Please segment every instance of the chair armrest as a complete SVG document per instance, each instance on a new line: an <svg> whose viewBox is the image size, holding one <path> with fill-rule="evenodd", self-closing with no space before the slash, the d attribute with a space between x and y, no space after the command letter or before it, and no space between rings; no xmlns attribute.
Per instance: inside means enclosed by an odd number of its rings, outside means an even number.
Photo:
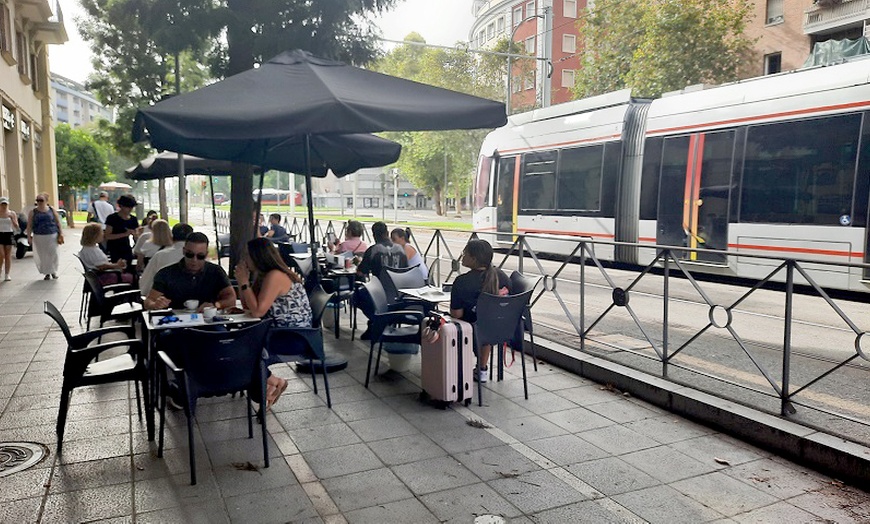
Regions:
<svg viewBox="0 0 870 524"><path fill-rule="evenodd" d="M126 335L127 339L135 339L135 329L131 326L114 326L112 327L106 327L82 333L71 337L70 345L75 349L80 349L85 347L93 341L102 336L113 333L122 333Z"/></svg>
<svg viewBox="0 0 870 524"><path fill-rule="evenodd" d="M163 362L166 367L175 373L179 373L183 372L183 369L178 367L168 355L163 351L158 351L158 356Z"/></svg>
<svg viewBox="0 0 870 524"><path fill-rule="evenodd" d="M112 284L102 286L104 293L116 293L122 291L130 290L134 288L133 284L127 283L118 283Z"/></svg>
<svg viewBox="0 0 870 524"><path fill-rule="evenodd" d="M133 302L142 303L141 291L137 289L133 289L133 290L116 293L103 297L107 305L113 307L123 303L131 303Z"/></svg>
<svg viewBox="0 0 870 524"><path fill-rule="evenodd" d="M424 314L420 311L414 310L399 310L374 315L373 322L377 322L388 325L389 324L421 324L424 318Z"/></svg>
<svg viewBox="0 0 870 524"><path fill-rule="evenodd" d="M64 376L68 376L68 372L72 371L71 376L80 376L85 370L91 361L104 352L110 349L123 346L128 346L135 351L139 359L144 358L145 351L145 347L142 341L137 339L127 339L123 340L113 341L77 349L70 349L64 365Z"/></svg>

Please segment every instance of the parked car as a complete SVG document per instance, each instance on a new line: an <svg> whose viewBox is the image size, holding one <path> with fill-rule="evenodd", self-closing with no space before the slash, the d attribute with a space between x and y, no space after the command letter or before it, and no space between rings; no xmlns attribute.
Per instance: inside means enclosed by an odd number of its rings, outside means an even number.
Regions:
<svg viewBox="0 0 870 524"><path fill-rule="evenodd" d="M227 198L225 194L224 193L216 192L218 193L214 193L213 200L214 198L214 204L217 205L221 205L227 202Z"/></svg>

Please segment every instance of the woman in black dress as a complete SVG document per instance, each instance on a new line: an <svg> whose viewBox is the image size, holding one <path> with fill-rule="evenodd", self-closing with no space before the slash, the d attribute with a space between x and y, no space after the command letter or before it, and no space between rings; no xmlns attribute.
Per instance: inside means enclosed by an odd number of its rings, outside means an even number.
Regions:
<svg viewBox="0 0 870 524"><path fill-rule="evenodd" d="M119 211L108 216L106 220L106 225L104 236L110 260L116 262L121 259L126 260L128 268L132 268L133 253L131 239L135 242L139 224L136 216L131 214L136 205L136 199L131 195L123 195L117 201Z"/></svg>

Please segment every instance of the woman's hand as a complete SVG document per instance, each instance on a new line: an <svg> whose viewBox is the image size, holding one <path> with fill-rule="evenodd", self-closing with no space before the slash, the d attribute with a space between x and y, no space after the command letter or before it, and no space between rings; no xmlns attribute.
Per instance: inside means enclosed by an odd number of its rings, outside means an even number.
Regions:
<svg viewBox="0 0 870 524"><path fill-rule="evenodd" d="M126 268L127 264L125 259L119 259L117 263L117 268L121 270L123 270Z"/></svg>
<svg viewBox="0 0 870 524"><path fill-rule="evenodd" d="M235 273L236 279L239 285L244 285L249 284L250 278L250 270L245 260L243 260L236 265L235 269Z"/></svg>

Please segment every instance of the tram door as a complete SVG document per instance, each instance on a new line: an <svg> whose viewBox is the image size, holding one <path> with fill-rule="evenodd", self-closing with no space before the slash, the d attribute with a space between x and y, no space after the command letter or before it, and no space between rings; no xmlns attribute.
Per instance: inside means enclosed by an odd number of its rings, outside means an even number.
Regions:
<svg viewBox="0 0 870 524"><path fill-rule="evenodd" d="M515 195L514 191L517 162L517 157L504 157L499 159L497 168L496 203L496 229L498 233L497 238L498 242L512 242L515 231L516 217Z"/></svg>
<svg viewBox="0 0 870 524"><path fill-rule="evenodd" d="M728 247L728 216L733 185L731 181L734 155L734 131L724 131L669 138L664 141L661 168L657 244L726 251ZM713 253L683 252L681 257L685 259L725 264L726 256Z"/></svg>

